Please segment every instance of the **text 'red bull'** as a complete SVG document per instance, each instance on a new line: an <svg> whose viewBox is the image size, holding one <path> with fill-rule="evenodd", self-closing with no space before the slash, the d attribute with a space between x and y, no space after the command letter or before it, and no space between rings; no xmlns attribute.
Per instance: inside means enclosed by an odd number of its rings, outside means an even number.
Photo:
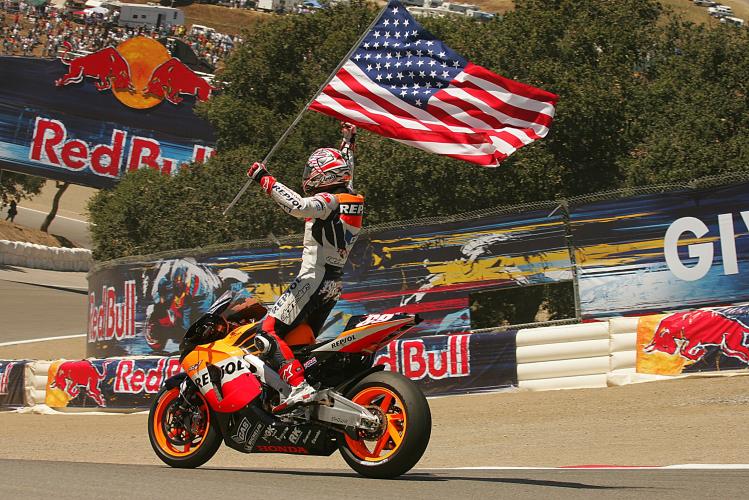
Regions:
<svg viewBox="0 0 749 500"><path fill-rule="evenodd" d="M59 120L37 117L35 124L29 155L30 160L74 171L89 170L96 175L109 178L118 178L125 164L125 170L129 172L144 168L150 168L169 175L176 173L181 165L177 160L163 157L160 141L145 137L131 136L126 152L125 147L128 142L128 132L114 128L110 144L89 144L79 139L68 139L68 133L64 124ZM201 145L193 145L192 162L205 162L216 153L212 148Z"/></svg>
<svg viewBox="0 0 749 500"><path fill-rule="evenodd" d="M157 393L165 380L177 374L182 371L178 358L163 358L158 361L156 367L149 369L138 368L135 360L122 360L118 362L114 383L114 393L120 393L137 394L143 392L150 394Z"/></svg>
<svg viewBox="0 0 749 500"><path fill-rule="evenodd" d="M438 379L453 377L470 376L470 334L448 336L445 348L435 350L428 348L424 339L416 339L391 342L375 360L375 364L384 365L388 371L399 371L405 376L413 380L420 380L425 378Z"/></svg>
<svg viewBox="0 0 749 500"><path fill-rule="evenodd" d="M118 302L115 287L102 287L101 301L98 306L95 292L89 293L89 311L88 342L92 343L97 341L117 339L118 340L135 337L136 286L134 280L125 282L123 300Z"/></svg>

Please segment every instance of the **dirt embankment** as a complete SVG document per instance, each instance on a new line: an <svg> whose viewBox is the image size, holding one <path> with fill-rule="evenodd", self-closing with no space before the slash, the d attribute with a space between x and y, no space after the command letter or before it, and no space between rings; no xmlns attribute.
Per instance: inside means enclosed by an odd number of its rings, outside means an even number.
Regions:
<svg viewBox="0 0 749 500"><path fill-rule="evenodd" d="M29 228L5 221L0 221L0 239L4 240L28 242L53 247L63 247L65 240L61 240L57 237L48 233L35 229Z"/></svg>

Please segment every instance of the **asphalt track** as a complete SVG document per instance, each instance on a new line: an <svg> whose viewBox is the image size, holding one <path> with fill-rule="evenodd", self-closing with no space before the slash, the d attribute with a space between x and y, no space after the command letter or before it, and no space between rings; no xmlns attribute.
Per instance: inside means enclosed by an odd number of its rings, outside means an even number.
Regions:
<svg viewBox="0 0 749 500"><path fill-rule="evenodd" d="M62 236L84 248L92 248L92 242L89 230L89 224L87 221L61 215L57 215L53 221L49 228L49 233ZM18 206L18 213L14 221L17 224L30 228L39 229L46 218L47 212L21 206ZM7 213L7 207L0 209L0 218L5 219Z"/></svg>
<svg viewBox="0 0 749 500"><path fill-rule="evenodd" d="M0 460L0 496L7 498L41 499L56 498L139 498L180 499L207 496L213 498L339 498L372 500L379 497L416 499L469 498L504 498L523 499L554 498L582 498L609 499L656 498L660 500L692 498L745 498L749 470L533 470L524 469L480 470L440 470L418 469L396 480L374 480L362 478L348 470L313 470L205 467L194 470L182 470L159 466L11 460Z"/></svg>
<svg viewBox="0 0 749 500"><path fill-rule="evenodd" d="M87 295L72 291L68 291L49 286L34 285L3 280L0 275L0 331L0 343L85 333L86 329Z"/></svg>

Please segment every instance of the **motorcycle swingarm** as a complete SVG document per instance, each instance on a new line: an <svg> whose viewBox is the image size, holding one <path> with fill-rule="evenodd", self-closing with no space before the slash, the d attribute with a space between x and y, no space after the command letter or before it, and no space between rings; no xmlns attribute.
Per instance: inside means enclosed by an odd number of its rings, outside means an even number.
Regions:
<svg viewBox="0 0 749 500"><path fill-rule="evenodd" d="M355 436L358 429L375 430L379 427L380 423L379 417L373 414L366 408L353 402L334 391L330 389L325 389L318 392L315 399L322 404L310 405L311 417L318 421L330 424L337 428L342 428L348 434Z"/></svg>

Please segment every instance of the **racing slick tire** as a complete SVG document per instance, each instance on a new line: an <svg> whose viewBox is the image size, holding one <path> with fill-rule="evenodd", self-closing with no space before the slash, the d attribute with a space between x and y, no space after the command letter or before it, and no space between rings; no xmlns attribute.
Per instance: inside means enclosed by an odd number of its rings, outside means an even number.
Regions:
<svg viewBox="0 0 749 500"><path fill-rule="evenodd" d="M378 413L383 417L383 425L377 433L370 434L360 433L358 440L343 434L339 436L339 449L344 459L351 468L362 476L383 479L397 477L407 472L420 460L429 442L431 431L431 413L427 400L414 382L398 373L382 371L368 375L351 388L346 395L349 399Z"/></svg>
<svg viewBox="0 0 749 500"><path fill-rule="evenodd" d="M180 402L180 387L171 388L163 387L154 399L149 413L148 424L149 440L158 457L169 466L177 468L196 468L208 461L220 447L222 439L215 418L202 394L196 390L191 398L194 411L188 412ZM196 423L194 417L199 415Z"/></svg>

